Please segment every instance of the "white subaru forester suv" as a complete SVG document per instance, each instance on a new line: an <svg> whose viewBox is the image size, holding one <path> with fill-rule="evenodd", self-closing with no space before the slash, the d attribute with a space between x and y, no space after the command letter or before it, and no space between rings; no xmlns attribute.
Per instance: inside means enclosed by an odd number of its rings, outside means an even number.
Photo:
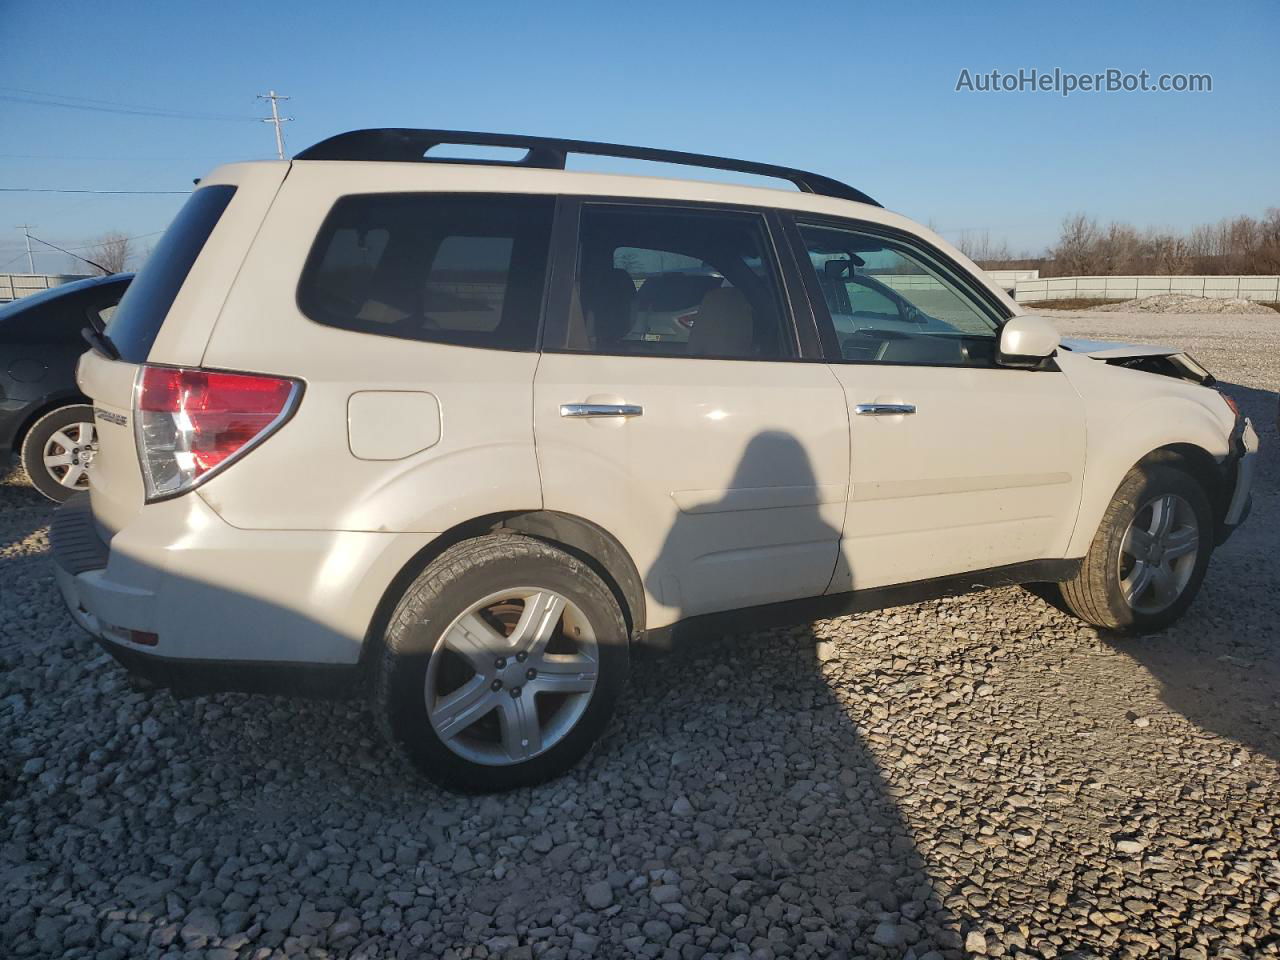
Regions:
<svg viewBox="0 0 1280 960"><path fill-rule="evenodd" d="M631 643L666 641L677 625L762 627L1009 583L1054 582L1072 611L1099 628L1153 630L1183 614L1200 586L1213 549L1246 514L1258 436L1192 359L1173 350L1061 342L1047 320L1029 316L945 241L845 184L801 170L648 148L489 134L396 129L340 134L287 161L225 165L200 182L79 368L79 382L94 404L100 444L89 492L61 508L50 531L59 583L72 616L128 669L181 692L228 690L316 693L367 688L386 733L427 776L454 789L493 790L538 782L574 765L604 728L626 683ZM565 171L566 154L605 155L713 168L791 181L798 191ZM515 148L514 161L458 161L456 145Z"/></svg>

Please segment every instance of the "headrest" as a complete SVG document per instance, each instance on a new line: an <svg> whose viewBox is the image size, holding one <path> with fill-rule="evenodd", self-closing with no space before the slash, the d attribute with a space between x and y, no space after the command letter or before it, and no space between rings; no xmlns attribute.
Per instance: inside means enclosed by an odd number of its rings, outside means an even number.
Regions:
<svg viewBox="0 0 1280 960"><path fill-rule="evenodd" d="M616 343L629 333L632 325L632 304L637 290L630 276L625 270L614 267L584 274L582 282L582 294L583 308L595 341L596 345Z"/></svg>
<svg viewBox="0 0 1280 960"><path fill-rule="evenodd" d="M741 291L733 287L722 287L710 291L703 297L688 341L687 354L696 356L748 358L754 355L754 322L752 308Z"/></svg>

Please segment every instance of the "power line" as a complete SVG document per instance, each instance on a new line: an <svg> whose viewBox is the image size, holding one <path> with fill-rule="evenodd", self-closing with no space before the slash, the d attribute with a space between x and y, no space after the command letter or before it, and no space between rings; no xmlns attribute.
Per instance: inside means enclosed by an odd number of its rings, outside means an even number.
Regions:
<svg viewBox="0 0 1280 960"><path fill-rule="evenodd" d="M91 249L99 245L96 241L88 243L84 243L68 245L65 250L69 251L82 250ZM131 241L145 239L162 234L165 230L162 229L139 235L130 236L124 239ZM41 239L32 234L32 239L51 245L51 243ZM0 240L0 244L5 243Z"/></svg>
<svg viewBox="0 0 1280 960"><path fill-rule="evenodd" d="M110 190L88 189L50 188L9 187L0 187L0 192L19 193L92 194L121 195L184 195L192 192L187 190Z"/></svg>
<svg viewBox="0 0 1280 960"><path fill-rule="evenodd" d="M278 101L291 99L290 97L277 94L272 88L267 95L257 95L257 99L270 101L272 117L268 118L262 118L262 122L274 124L278 158L282 160L285 159L284 144L281 123L293 121L291 117L280 118L278 111Z"/></svg>
<svg viewBox="0 0 1280 960"><path fill-rule="evenodd" d="M0 153L0 159L55 160L90 161L167 162L201 160L223 160L224 154L213 154L173 156L155 155L87 155L24 153Z"/></svg>
<svg viewBox="0 0 1280 960"><path fill-rule="evenodd" d="M95 266L99 266L95 262L79 256L72 251L78 250L95 249L99 243L88 243L63 247L30 234L29 239L45 245ZM124 238L126 242L145 239L164 233L164 229ZM0 271L30 254L24 252L0 265ZM29 272L34 273L34 262L29 262ZM19 224L19 229L24 228Z"/></svg>
<svg viewBox="0 0 1280 960"><path fill-rule="evenodd" d="M25 254L19 254L19 255L6 262L2 265L0 265L0 271L1 271L8 267L8 266L17 262L25 256ZM28 272L34 273L33 270Z"/></svg>
<svg viewBox="0 0 1280 960"><path fill-rule="evenodd" d="M89 111L172 119L236 122L255 121L259 118L225 114L173 111L165 108L57 94L15 87L0 87L0 96L0 100L31 105L50 106Z"/></svg>

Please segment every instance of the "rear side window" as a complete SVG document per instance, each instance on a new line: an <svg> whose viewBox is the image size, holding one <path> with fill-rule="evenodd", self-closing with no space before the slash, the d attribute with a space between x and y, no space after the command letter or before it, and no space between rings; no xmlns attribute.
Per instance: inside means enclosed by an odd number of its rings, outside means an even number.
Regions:
<svg viewBox="0 0 1280 960"><path fill-rule="evenodd" d="M179 212L129 287L124 297L110 317L106 332L124 360L131 363L145 362L169 310L196 259L237 189L229 185L213 185L196 190Z"/></svg>
<svg viewBox="0 0 1280 960"><path fill-rule="evenodd" d="M532 351L536 346L554 205L554 197L472 194L380 194L347 196L337 202L321 228L300 281L297 301L302 312L318 323L359 332L399 338L496 349Z"/></svg>

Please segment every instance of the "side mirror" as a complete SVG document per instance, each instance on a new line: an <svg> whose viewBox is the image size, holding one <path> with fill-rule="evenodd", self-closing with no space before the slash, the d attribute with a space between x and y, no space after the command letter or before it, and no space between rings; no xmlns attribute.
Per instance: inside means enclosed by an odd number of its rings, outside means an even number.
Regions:
<svg viewBox="0 0 1280 960"><path fill-rule="evenodd" d="M1011 318L1001 327L998 362L1003 365L1017 367L1033 367L1054 354L1060 343L1060 334L1049 320L1038 316L1025 315Z"/></svg>

